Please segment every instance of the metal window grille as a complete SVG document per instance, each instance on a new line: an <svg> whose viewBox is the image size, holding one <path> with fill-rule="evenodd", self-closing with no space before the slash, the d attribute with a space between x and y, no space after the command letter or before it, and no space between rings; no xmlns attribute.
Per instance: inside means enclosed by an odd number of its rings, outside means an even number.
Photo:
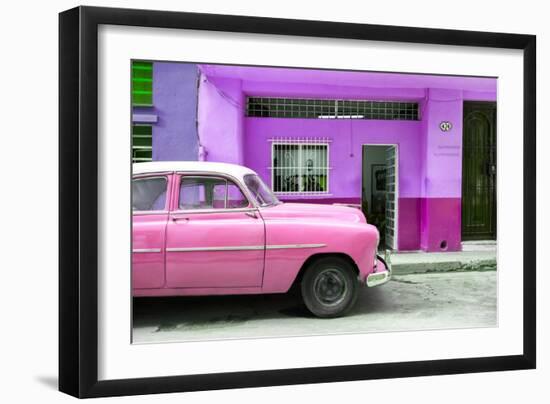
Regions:
<svg viewBox="0 0 550 404"><path fill-rule="evenodd" d="M134 163L152 161L152 125L132 125L132 160Z"/></svg>
<svg viewBox="0 0 550 404"><path fill-rule="evenodd" d="M133 106L153 106L153 62L132 61L132 90L131 88L132 102Z"/></svg>
<svg viewBox="0 0 550 404"><path fill-rule="evenodd" d="M246 116L251 117L278 118L334 119L366 119L389 120L419 120L419 112L418 103L414 102L384 101L352 100L303 99L247 97Z"/></svg>
<svg viewBox="0 0 550 404"><path fill-rule="evenodd" d="M313 138L291 139L278 138L272 140L272 164L271 168L272 176L272 190L279 195L314 195L329 194L329 139L323 138Z"/></svg>

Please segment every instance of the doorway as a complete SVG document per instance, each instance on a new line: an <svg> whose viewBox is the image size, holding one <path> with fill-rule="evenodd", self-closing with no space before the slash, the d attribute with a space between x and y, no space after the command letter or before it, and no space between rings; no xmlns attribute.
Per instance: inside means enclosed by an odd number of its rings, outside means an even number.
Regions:
<svg viewBox="0 0 550 404"><path fill-rule="evenodd" d="M374 225L378 228L380 235L380 248L397 249L397 213L398 183L397 179L398 165L398 151L396 145L369 144L362 147L362 209L369 223Z"/></svg>
<svg viewBox="0 0 550 404"><path fill-rule="evenodd" d="M496 144L496 102L464 102L463 123L463 153L462 176L462 241L477 240L496 240L496 173L497 167Z"/></svg>

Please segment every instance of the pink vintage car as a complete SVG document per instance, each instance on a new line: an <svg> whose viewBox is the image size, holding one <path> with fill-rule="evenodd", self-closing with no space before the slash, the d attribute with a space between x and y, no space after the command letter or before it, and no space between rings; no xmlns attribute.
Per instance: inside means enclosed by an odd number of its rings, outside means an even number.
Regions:
<svg viewBox="0 0 550 404"><path fill-rule="evenodd" d="M378 230L367 222L361 211L351 207L315 204L281 203L256 173L245 167L230 164L207 162L153 162L134 164L132 188L133 227L132 284L134 296L171 296L285 293L295 284L300 286L305 305L317 317L333 317L342 315L354 305L361 285L374 286L388 282L392 270L377 253L379 238Z"/></svg>

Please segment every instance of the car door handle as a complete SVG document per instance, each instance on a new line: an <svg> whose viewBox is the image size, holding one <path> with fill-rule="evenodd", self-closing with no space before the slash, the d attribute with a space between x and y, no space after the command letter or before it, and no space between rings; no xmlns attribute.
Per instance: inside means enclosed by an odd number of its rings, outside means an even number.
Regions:
<svg viewBox="0 0 550 404"><path fill-rule="evenodd" d="M256 213L257 212L245 212L245 215L249 216L249 217L257 219L258 217Z"/></svg>
<svg viewBox="0 0 550 404"><path fill-rule="evenodd" d="M175 215L171 217L172 221L176 222L177 221L184 221L184 223L187 223L189 221L189 217L185 216L175 216Z"/></svg>

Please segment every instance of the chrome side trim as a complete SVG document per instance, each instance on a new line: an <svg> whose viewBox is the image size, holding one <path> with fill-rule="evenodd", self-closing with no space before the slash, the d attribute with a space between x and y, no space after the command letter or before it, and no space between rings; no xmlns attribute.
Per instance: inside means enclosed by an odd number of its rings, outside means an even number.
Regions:
<svg viewBox="0 0 550 404"><path fill-rule="evenodd" d="M266 249L270 250L283 249L293 249L314 248L319 248L326 247L326 244L291 244L289 245L270 245L266 246Z"/></svg>
<svg viewBox="0 0 550 404"><path fill-rule="evenodd" d="M267 250L290 249L318 248L324 247L327 245L325 244L292 244L288 245L269 245L264 247L263 245L251 246L224 246L202 247L198 247L180 248L176 247L172 248L167 248L165 252L190 252L213 251L236 251L259 250L263 250L264 248Z"/></svg>
<svg viewBox="0 0 550 404"><path fill-rule="evenodd" d="M179 247L173 248L167 248L166 251L169 252L189 252L212 251L229 251L252 250L264 250L263 244L258 246L224 246L202 247L178 248Z"/></svg>
<svg viewBox="0 0 550 404"><path fill-rule="evenodd" d="M133 249L132 252L135 253L159 253L161 252L161 248L146 248L144 249Z"/></svg>

